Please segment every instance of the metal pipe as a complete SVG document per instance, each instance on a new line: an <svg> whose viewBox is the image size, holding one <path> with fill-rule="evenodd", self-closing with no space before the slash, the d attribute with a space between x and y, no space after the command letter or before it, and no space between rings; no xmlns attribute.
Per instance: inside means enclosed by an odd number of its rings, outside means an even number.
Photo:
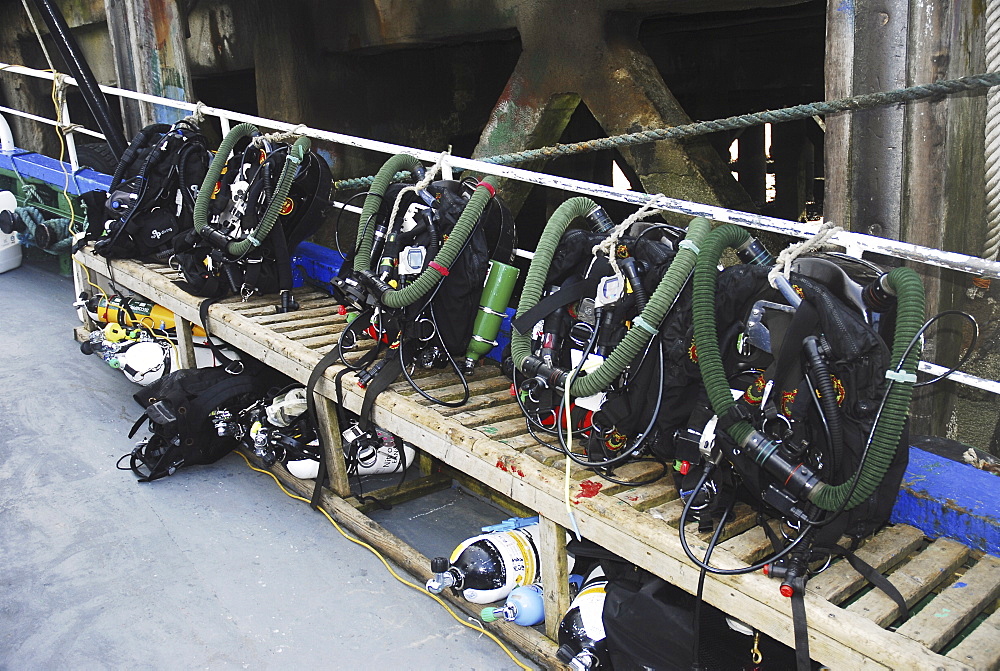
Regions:
<svg viewBox="0 0 1000 671"><path fill-rule="evenodd" d="M110 147L116 158L120 158L125 151L127 146L123 130L115 125L111 118L108 104L94 76L59 9L49 0L34 0L34 4L41 15L61 55L72 75L77 81L86 102L97 124L105 136Z"/></svg>

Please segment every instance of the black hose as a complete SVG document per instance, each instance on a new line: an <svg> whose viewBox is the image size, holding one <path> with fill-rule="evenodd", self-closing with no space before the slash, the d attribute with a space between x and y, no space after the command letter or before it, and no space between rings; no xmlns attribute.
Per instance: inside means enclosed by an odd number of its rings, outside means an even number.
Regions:
<svg viewBox="0 0 1000 671"><path fill-rule="evenodd" d="M820 342L816 336L810 335L804 339L803 345L807 361L815 375L809 379L816 385L819 407L829 432L830 443L829 447L830 455L830 473L836 473L837 464L841 463L843 451L843 430L841 414L832 377L823 355L820 351Z"/></svg>

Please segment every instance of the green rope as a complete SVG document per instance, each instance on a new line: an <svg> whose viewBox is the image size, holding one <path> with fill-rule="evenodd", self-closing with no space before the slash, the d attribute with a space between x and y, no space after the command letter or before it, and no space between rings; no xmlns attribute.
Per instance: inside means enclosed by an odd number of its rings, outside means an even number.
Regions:
<svg viewBox="0 0 1000 671"><path fill-rule="evenodd" d="M770 123L778 123L849 111L858 111L991 87L1000 85L1000 71L925 84L884 92L865 94L838 100L806 104L775 110L742 115L666 128L653 129L581 142L556 145L488 157L480 159L484 163L510 165L536 160L632 146L666 140L675 140L728 130L738 130ZM363 189L372 182L374 176L333 181L334 189ZM408 175L402 173L398 178L403 179Z"/></svg>

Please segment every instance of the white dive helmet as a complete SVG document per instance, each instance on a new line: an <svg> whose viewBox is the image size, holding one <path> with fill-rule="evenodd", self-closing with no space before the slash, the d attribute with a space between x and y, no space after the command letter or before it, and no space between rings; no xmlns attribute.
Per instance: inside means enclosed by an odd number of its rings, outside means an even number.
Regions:
<svg viewBox="0 0 1000 671"><path fill-rule="evenodd" d="M141 385L146 386L161 378L167 368L170 354L168 350L159 343L151 341L142 341L131 346L118 357L121 369L127 378L131 381Z"/></svg>

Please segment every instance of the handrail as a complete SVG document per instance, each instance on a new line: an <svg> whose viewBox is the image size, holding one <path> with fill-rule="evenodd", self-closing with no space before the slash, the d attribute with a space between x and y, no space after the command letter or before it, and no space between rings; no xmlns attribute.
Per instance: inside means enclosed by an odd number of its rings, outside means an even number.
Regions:
<svg viewBox="0 0 1000 671"><path fill-rule="evenodd" d="M448 163L453 167L612 200L641 205L651 202L665 210L694 217L701 216L717 222L734 224L794 237L808 238L817 232L820 224L807 224L657 195L652 195L456 156L448 156ZM230 122L249 123L265 128L295 133L336 143L388 154L406 153L424 161L432 162L439 159L440 153L280 121L208 106L201 103L190 103L101 84L100 89L107 94L217 117L227 131ZM1000 278L1000 262L921 246L865 234L843 231L832 237L829 242L845 247L850 255L860 258L863 252L880 254L984 277ZM995 393L1000 393L1000 383L976 377L956 370L947 376L950 380ZM51 72L0 62L0 71L51 80L56 76ZM928 362L920 362L920 370L940 375L948 369ZM74 78L66 76L62 80L69 85L77 85ZM519 255L531 257L530 251ZM56 124L39 117L39 121ZM92 131L85 131L90 135L100 135ZM350 212L357 208L347 207Z"/></svg>
<svg viewBox="0 0 1000 671"><path fill-rule="evenodd" d="M590 196L641 205L655 200L657 207L692 217L701 216L717 222L734 224L800 238L812 237L818 229L818 224L807 224L662 196L657 196L506 166L451 155L449 162L453 167L574 192ZM281 131L294 132L315 138L387 154L406 153L428 162L436 161L440 153L265 118L198 104L184 102L109 86L100 86L105 93L218 117L231 122L248 123ZM980 276L1000 279L1000 263L968 255L945 251L860 233L843 231L830 239L832 243L843 246L853 255L868 252L890 256ZM52 80L53 73L0 62L0 72L8 72ZM65 83L72 85L77 84L73 78L65 77Z"/></svg>

